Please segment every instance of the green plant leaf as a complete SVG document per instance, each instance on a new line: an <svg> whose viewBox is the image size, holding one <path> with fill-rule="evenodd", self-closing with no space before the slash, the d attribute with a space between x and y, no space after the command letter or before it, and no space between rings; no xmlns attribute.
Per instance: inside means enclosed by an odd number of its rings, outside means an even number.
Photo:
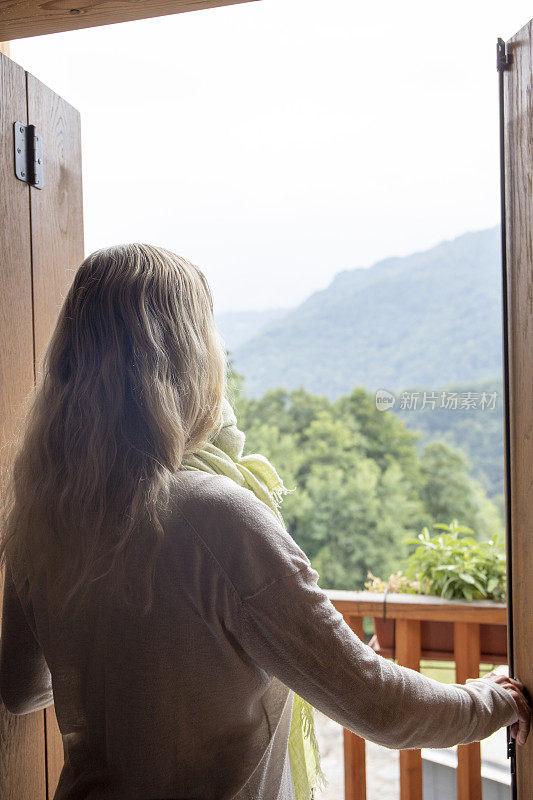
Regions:
<svg viewBox="0 0 533 800"><path fill-rule="evenodd" d="M471 536L472 530L459 524L455 519L449 526L437 522L434 527L443 532L430 538L426 528L413 543L419 543L418 547L406 561L406 574L411 579L419 582L424 590L445 597L463 597L469 600L487 598L500 600L505 596L506 578L506 561L504 549L493 536L490 541L479 542Z"/></svg>

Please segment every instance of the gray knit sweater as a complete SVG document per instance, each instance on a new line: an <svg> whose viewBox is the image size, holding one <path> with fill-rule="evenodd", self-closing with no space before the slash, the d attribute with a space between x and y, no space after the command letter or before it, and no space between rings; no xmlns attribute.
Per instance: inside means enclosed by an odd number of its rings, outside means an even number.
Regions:
<svg viewBox="0 0 533 800"><path fill-rule="evenodd" d="M294 796L287 747L294 690L331 718L361 736L391 748L443 747L479 740L517 719L516 703L502 687L479 679L464 686L443 684L381 658L358 639L317 584L318 575L303 552L261 501L226 477L182 471L175 478L171 505L164 519L166 538L158 568L153 612L146 618L115 606L101 590L87 604L82 623L73 620L60 626L48 612L46 585L32 588L32 606L22 609L8 576L5 592L0 667L0 694L11 711L21 714L54 702L64 744L65 764L54 800L292 800Z"/></svg>

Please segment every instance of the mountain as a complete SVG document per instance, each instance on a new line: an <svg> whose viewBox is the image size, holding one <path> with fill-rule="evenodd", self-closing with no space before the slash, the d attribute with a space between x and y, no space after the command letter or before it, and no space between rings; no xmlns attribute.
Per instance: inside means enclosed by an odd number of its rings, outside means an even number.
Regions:
<svg viewBox="0 0 533 800"><path fill-rule="evenodd" d="M259 333L269 325L279 320L287 313L287 309L270 309L259 311L229 311L216 315L216 325L227 347L231 351L239 347Z"/></svg>
<svg viewBox="0 0 533 800"><path fill-rule="evenodd" d="M246 391L251 396L259 396L270 388L283 387L289 389L301 387L334 398L360 385L372 391L382 387L396 392L406 386L439 387L450 384L471 384L494 379L501 371L501 313L499 227L467 234L406 257L389 258L369 267L339 272L326 289L313 294L299 306L268 322L247 340L235 345L231 353L235 369L243 375Z"/></svg>

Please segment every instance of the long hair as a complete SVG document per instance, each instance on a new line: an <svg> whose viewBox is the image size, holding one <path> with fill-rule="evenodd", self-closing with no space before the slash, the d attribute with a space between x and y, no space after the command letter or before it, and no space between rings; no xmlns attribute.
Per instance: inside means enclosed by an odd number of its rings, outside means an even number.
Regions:
<svg viewBox="0 0 533 800"><path fill-rule="evenodd" d="M169 250L144 244L128 244L98 250L83 261L64 300L35 385L25 401L4 488L1 521L0 559L9 563L19 593L30 592L35 581L45 579L50 606L60 617L72 603L76 608L94 583L106 575L123 602L128 603L141 592L144 614L152 608L155 567L165 534L159 517L169 502L171 481L185 455L207 439L220 423L222 401L226 390L226 354L214 322L212 297L205 277L197 267ZM143 529L149 556L142 559L143 573L131 587L127 578L129 561Z"/></svg>

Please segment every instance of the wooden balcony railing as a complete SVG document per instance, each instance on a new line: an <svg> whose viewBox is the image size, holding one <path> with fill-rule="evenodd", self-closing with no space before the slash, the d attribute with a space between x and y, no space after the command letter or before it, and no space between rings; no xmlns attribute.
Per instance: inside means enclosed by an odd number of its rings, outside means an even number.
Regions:
<svg viewBox="0 0 533 800"><path fill-rule="evenodd" d="M395 655L398 664L420 671L420 660L425 656L454 660L456 682L463 683L469 678L479 677L480 663L506 663L505 654L499 656L489 648L489 652L482 652L482 643L491 632L486 626L502 626L495 632L502 635L507 623L506 605L487 601L466 602L458 600L446 600L436 597L399 594L384 595L375 593L329 590L327 595L358 637L363 638L363 618L394 620L394 652L384 651L382 655ZM365 740L344 729L345 800L366 800ZM457 800L482 800L481 759L479 742L458 747L457 788ZM400 800L423 800L421 750L404 750L399 753L400 771ZM449 654L440 648L436 648L427 624L430 620L443 623L437 631L442 630L443 640L448 639L451 645ZM428 633L430 645L427 651L425 640Z"/></svg>

